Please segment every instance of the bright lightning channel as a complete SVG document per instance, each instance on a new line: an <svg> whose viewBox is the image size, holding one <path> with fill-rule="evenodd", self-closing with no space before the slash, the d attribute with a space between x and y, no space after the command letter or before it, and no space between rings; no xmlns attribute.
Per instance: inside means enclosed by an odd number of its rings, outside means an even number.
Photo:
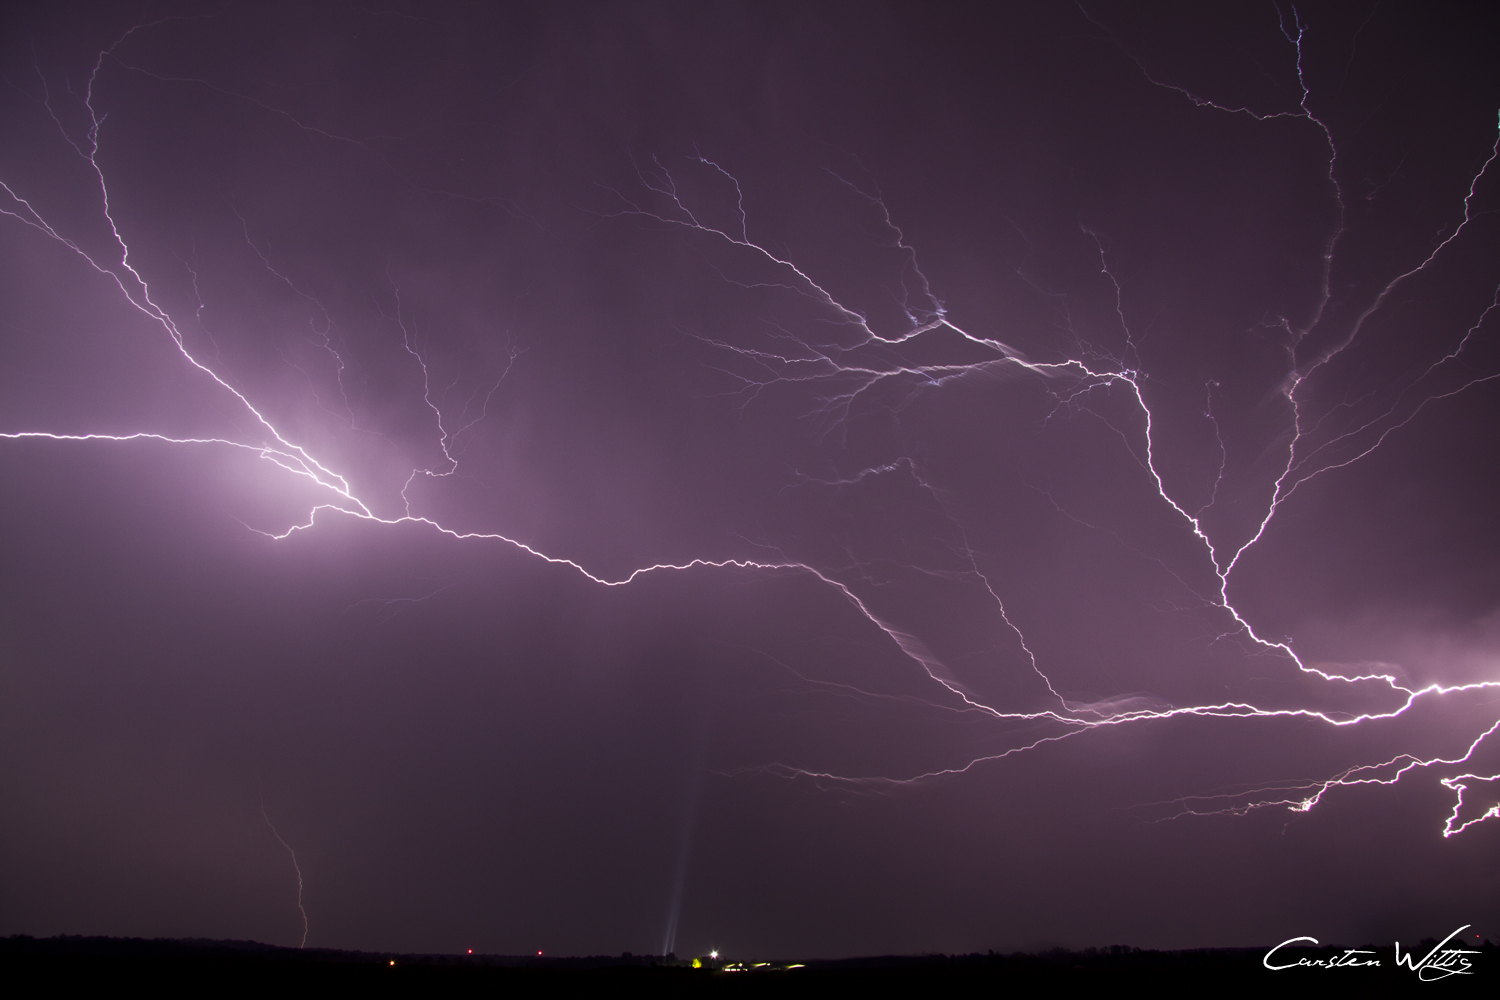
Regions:
<svg viewBox="0 0 1500 1000"><path fill-rule="evenodd" d="M1209 602L1232 620L1231 631L1327 683L1377 685L1395 697L1389 709L1349 714L1306 708L1265 708L1239 701L1185 706L1119 709L1071 703L1059 694L969 549L968 573L984 586L1056 706L1022 713L989 705L960 683L918 636L879 615L837 573L799 561L702 558L645 566L614 578L596 574L572 559L542 552L523 541L494 532L460 532L412 512L406 493L414 476L449 476L459 468L454 441L483 417L505 374L488 390L478 415L450 432L433 390L417 331L404 314L396 287L396 316L405 348L423 374L423 400L436 421L444 468L413 470L401 492L405 514L382 518L338 473L281 433L244 392L189 349L175 320L155 300L113 215L109 187L98 158L103 120L94 107L94 89L103 64L141 25L133 27L98 55L81 98L91 123L81 143L63 131L65 138L93 170L103 219L108 223L119 258L102 262L52 226L22 195L0 179L8 203L0 212L70 249L116 286L128 304L162 329L188 366L226 393L252 418L258 433L252 440L166 436L149 432L65 434L29 430L0 432L3 439L220 446L249 451L329 493L329 501L312 507L306 521L268 536L282 540L336 514L390 526L412 523L458 540L500 542L606 587L625 586L648 574L729 569L808 575L837 592L962 708L994 720L1054 723L1059 730L964 764L905 777L847 777L774 763L758 770L848 786L901 785L969 771L976 766L1095 730L1184 716L1235 718L1304 718L1343 728L1401 716L1420 700L1500 688L1500 680L1409 688L1388 672L1345 676L1308 665L1288 643L1260 635L1230 600L1231 577L1245 554L1263 538L1280 508L1304 482L1367 457L1425 406L1500 376L1477 376L1453 391L1429 394L1398 420L1399 398L1387 413L1327 442L1309 445L1301 394L1318 370L1357 341L1365 325L1400 285L1433 265L1470 225L1475 192L1500 153L1500 129L1490 155L1472 178L1456 225L1420 263L1389 281L1335 344L1298 364L1295 349L1321 320L1330 296L1328 272L1345 228L1345 203L1336 175L1338 151L1331 128L1313 112L1302 61L1306 27L1294 7L1291 22L1280 20L1281 33L1295 50L1300 100L1295 109L1266 114L1222 105L1156 79L1136 60L1149 83L1181 93L1200 108L1255 117L1302 119L1319 130L1328 147L1328 180L1339 210L1337 224L1324 245L1321 301L1310 324L1292 332L1291 370L1282 388L1291 429L1285 460L1255 531L1238 546L1212 539L1201 518L1172 496L1158 471L1154 417L1143 393L1133 337L1103 241L1095 233L1101 271L1113 283L1128 354L1108 365L1080 357L1049 363L1032 362L1004 341L965 330L949 319L880 194L835 175L836 180L879 213L917 286L901 305L909 326L896 334L878 333L863 314L841 302L798 264L751 239L740 182L727 168L695 151L693 162L722 176L735 186L737 227L727 230L702 221L681 196L671 171L656 158L636 168L646 198L616 192L620 206L614 215L646 218L748 252L780 277L748 285L791 291L827 310L856 341L851 347L824 346L783 331L791 348L782 352L752 349L705 336L706 343L767 371L764 379L741 378L748 399L775 383L799 383L824 388L824 415L840 423L860 397L895 379L915 379L916 392L938 390L959 379L1002 368L1028 373L1049 387L1058 409L1083 404L1098 391L1123 387L1142 417L1139 460L1158 497L1191 533L1218 582ZM1272 805L1306 813L1332 788L1366 784L1392 785L1413 770L1463 765L1500 726L1499 720L1477 736L1460 756L1421 758L1403 754L1383 763L1360 765L1321 781L1179 800L1180 814L1243 813ZM849 363L844 358L859 347L915 345L935 330L956 334L990 356L974 363ZM1500 814L1500 806L1459 823L1467 790L1500 777L1463 774L1439 779L1458 799L1442 831L1445 838ZM904 471L942 507L942 498L908 457L825 485L843 485ZM1422 377L1455 360L1500 303L1500 289L1452 352L1432 365ZM1349 458L1321 459L1331 447L1378 428L1376 439Z"/></svg>

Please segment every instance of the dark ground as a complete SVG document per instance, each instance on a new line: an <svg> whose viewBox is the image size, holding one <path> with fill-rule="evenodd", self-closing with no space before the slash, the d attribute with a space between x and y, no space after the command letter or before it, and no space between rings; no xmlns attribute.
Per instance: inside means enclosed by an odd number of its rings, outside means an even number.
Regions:
<svg viewBox="0 0 1500 1000"><path fill-rule="evenodd" d="M1197 982L1209 990L1235 985L1255 990L1335 985L1343 989L1422 982L1417 974L1395 964L1393 946L1363 945L1380 964L1372 968L1295 968L1272 972L1261 962L1269 947L1155 951L1118 946L1080 951L1054 950L1037 953L893 956L798 962L783 959L747 969L692 968L690 958L630 955L567 957L424 955L284 948L243 941L177 940L65 936L43 939L17 935L0 941L0 966L7 982L46 983L49 988L85 985L148 988L210 989L217 993L274 986L362 988L526 989L585 988L686 991L891 988L995 989L1150 981L1155 984ZM1493 989L1493 971L1500 968L1500 946L1488 941L1467 957L1470 973L1437 978L1443 989ZM1339 959L1346 952L1341 947L1278 950L1274 962ZM1411 946L1419 961L1440 942L1431 939Z"/></svg>

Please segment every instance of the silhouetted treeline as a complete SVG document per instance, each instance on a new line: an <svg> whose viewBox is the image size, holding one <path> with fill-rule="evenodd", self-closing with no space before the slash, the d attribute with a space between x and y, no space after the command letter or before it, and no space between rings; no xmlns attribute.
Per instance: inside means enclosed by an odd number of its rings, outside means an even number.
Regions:
<svg viewBox="0 0 1500 1000"><path fill-rule="evenodd" d="M12 981L46 982L50 988L89 983L117 988L128 985L211 989L221 992L278 985L320 985L361 988L504 987L559 985L559 979L606 987L709 991L753 989L775 983L778 990L803 985L813 989L934 984L1002 986L1135 981L1198 981L1208 988L1253 980L1252 986L1298 988L1311 983L1353 988L1378 981L1417 980L1415 972L1396 966L1393 946L1364 945L1379 966L1338 966L1344 946L1279 950L1278 964L1314 963L1275 972L1261 962L1270 947L1149 952L1124 946L1024 953L869 957L833 960L698 960L668 956L529 956L413 954L284 948L246 941L175 940L66 936L41 939L18 935L0 940L0 963ZM1468 957L1471 973L1447 977L1449 985L1489 983L1500 973L1500 947L1487 942ZM1439 943L1433 939L1410 946L1418 961Z"/></svg>

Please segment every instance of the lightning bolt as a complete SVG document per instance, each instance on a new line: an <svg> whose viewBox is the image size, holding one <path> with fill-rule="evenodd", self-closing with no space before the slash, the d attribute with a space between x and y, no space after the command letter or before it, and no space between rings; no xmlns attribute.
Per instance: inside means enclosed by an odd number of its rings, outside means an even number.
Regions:
<svg viewBox="0 0 1500 1000"><path fill-rule="evenodd" d="M1219 103L1155 77L1128 51L1148 83L1178 94L1205 112L1306 122L1327 146L1327 179L1338 219L1323 244L1320 300L1305 326L1280 321L1289 335L1288 371L1279 392L1287 424L1285 454L1252 531L1240 539L1217 538L1204 521L1224 479L1227 452L1206 385L1204 414L1219 441L1220 461L1208 501L1195 509L1168 488L1160 470L1157 422L1145 388L1150 382L1103 233L1082 225L1097 249L1099 272L1110 283L1124 350L1113 356L1072 330L1077 356L1041 362L1001 339L957 325L939 300L877 185L829 172L846 196L869 211L900 266L900 285L891 291L903 324L889 329L847 303L769 240L752 238L744 188L730 170L695 149L686 164L733 188L733 225L715 225L707 207L691 203L671 166L657 156L635 162L635 189L607 188L612 205L597 215L673 229L726 252L743 270L718 273L739 288L794 297L817 315L816 336L775 323L761 347L695 333L720 358L746 408L773 388L804 392L824 433L845 433L854 413L881 394L894 414L921 397L976 380L1028 380L1053 401L1048 419L1083 412L1102 420L1140 471L1141 482L1195 547L1207 588L1186 587L1224 623L1220 639L1236 639L1334 690L1359 693L1378 704L1359 711L1264 705L1241 699L1173 706L1142 695L1090 702L1066 699L1001 597L1003 588L982 566L959 511L916 454L905 454L840 477L801 476L786 488L838 492L903 480L929 501L952 535L941 567L902 564L899 570L983 591L1006 648L1018 649L1031 671L1026 707L1004 705L978 693L928 640L880 606L876 596L892 567L852 552L838 565L797 558L699 558L646 565L613 577L500 532L460 531L414 511L407 491L417 476L450 477L460 468L461 437L478 425L521 352L511 348L505 370L457 407L434 377L420 330L402 304L400 283L386 270L402 347L417 370L442 462L434 468L412 468L400 492L400 516L376 513L391 508L355 492L343 475L284 434L221 365L195 353L176 321L157 301L116 219L100 152L105 120L96 110L94 92L102 68L132 36L161 22L133 26L97 55L81 99L90 124L81 138L70 135L44 95L44 102L67 142L88 165L111 241L107 254L90 251L55 227L3 178L0 213L76 254L170 341L187 370L234 404L250 425L245 437L175 437L151 432L66 434L39 430L0 431L4 439L216 447L248 451L315 486L325 496L300 523L262 534L279 541L338 517L389 526L414 525L458 541L504 545L608 588L627 586L648 575L730 572L810 577L831 590L907 659L932 686L933 698L916 702L1002 724L1011 746L949 766L901 776L848 776L775 762L752 770L846 788L896 787L952 775L1090 732L1177 718L1303 719L1341 729L1395 719L1418 705L1500 688L1500 680L1408 686L1393 672L1339 673L1307 663L1288 641L1263 634L1236 605L1231 593L1236 570L1303 483L1363 460L1430 406L1500 377L1500 373L1472 375L1441 388L1500 305L1500 287L1451 351L1433 363L1377 415L1323 437L1326 418L1310 417L1309 387L1334 360L1355 349L1369 322L1403 285L1435 267L1472 224L1476 196L1500 152L1500 134L1454 210L1452 226L1424 257L1385 283L1343 330L1326 331L1331 269L1348 224L1334 131L1316 112L1304 67L1305 22L1294 6L1288 19L1277 7L1279 30L1295 54L1296 106L1267 112ZM1413 771L1462 767L1473 760L1500 726L1498 719L1453 756L1398 756L1326 777L1177 800L1175 815L1238 814L1273 806L1306 813L1335 788L1394 784ZM1500 806L1460 822L1465 793L1489 779L1465 772L1438 779L1458 797L1444 837L1500 815ZM334 342L332 321L320 303L324 322L313 331L335 365L342 392L345 360ZM1105 397L1123 397L1136 422L1118 427L1095 409ZM268 270L299 295L307 295L271 261L240 214L246 240ZM976 360L956 360L927 346L938 338L957 339ZM797 677L857 699L886 697L852 686ZM291 120L327 140L365 145ZM1106 35L1110 29L1080 8Z"/></svg>
<svg viewBox="0 0 1500 1000"><path fill-rule="evenodd" d="M303 875L294 850L279 833L270 819L262 801L262 813L263 819L277 841L286 851L291 861L297 880L297 907L302 923L302 935L298 948L305 948L309 928L307 915L303 902L304 884Z"/></svg>

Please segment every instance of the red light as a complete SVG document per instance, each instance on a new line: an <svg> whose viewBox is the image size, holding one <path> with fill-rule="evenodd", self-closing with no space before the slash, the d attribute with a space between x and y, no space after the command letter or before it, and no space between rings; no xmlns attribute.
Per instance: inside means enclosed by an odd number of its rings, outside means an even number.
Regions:
<svg viewBox="0 0 1500 1000"><path fill-rule="evenodd" d="M473 949L471 948L467 950L467 954L472 955L473 953Z"/></svg>
<svg viewBox="0 0 1500 1000"><path fill-rule="evenodd" d="M539 950L538 949L537 954L539 957L543 955L543 951Z"/></svg>

